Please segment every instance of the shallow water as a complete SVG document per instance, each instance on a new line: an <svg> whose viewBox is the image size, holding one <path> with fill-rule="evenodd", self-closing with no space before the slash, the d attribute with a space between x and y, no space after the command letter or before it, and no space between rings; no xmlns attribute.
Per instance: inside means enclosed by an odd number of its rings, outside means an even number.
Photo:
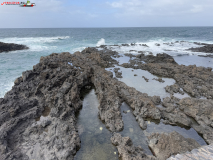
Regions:
<svg viewBox="0 0 213 160"><path fill-rule="evenodd" d="M152 79L154 78L158 78L159 77L155 76L147 71L139 69L126 68L118 66L114 66L117 68L120 68L119 72L123 72L122 73L123 78L118 78L118 80L123 82L127 85L131 87L133 87L137 90L143 93L147 93L150 96L155 96L153 95L160 96L161 99L167 97L171 95L165 91L165 87L168 85L173 85L175 82L175 80L170 78L161 78L166 82L162 83L158 81ZM113 72L113 75L115 78L115 73L114 73L112 68L107 68L106 70ZM143 76L149 79L149 81L147 82L141 77ZM134 76L134 74L137 74L137 76Z"/></svg>
<svg viewBox="0 0 213 160"><path fill-rule="evenodd" d="M97 97L96 97L94 89L92 89L84 98L83 103L83 107L78 116L77 126L81 141L81 147L79 151L77 153L74 159L77 160L118 160L118 156L116 147L112 145L112 144L110 140L111 136L111 132L106 129L105 126L99 118L98 115L98 107L99 103Z"/></svg>
<svg viewBox="0 0 213 160"><path fill-rule="evenodd" d="M182 56L177 56L173 57L176 62L180 65L182 64L183 65L187 65L185 66L192 65L201 66L205 67L209 67L213 68L213 58L205 57L201 57L194 55L186 55Z"/></svg>
<svg viewBox="0 0 213 160"><path fill-rule="evenodd" d="M174 131L178 132L180 134L184 137L187 138L191 138L195 140L201 145L207 145L205 141L203 139L193 128L187 129L177 126L167 125L161 122L157 124L157 123L151 121L147 121L147 129L143 132L150 133L164 133L162 132L170 133Z"/></svg>
<svg viewBox="0 0 213 160"><path fill-rule="evenodd" d="M132 112L132 109L125 103L123 103L121 107L122 116L124 123L124 130L121 132L122 136L129 136L132 140L133 144L137 146L140 145L144 150L147 154L152 155L152 154L149 148L148 147L147 138L145 137L152 133L164 133L162 132L170 133L174 131L178 132L180 134L184 137L187 138L191 138L195 140L201 145L206 145L206 143L200 135L192 128L188 129L177 126L167 125L159 121L160 122L156 122L149 120L145 121L147 122L147 128L146 130L142 130L139 125L135 118L135 117ZM127 113L122 112L124 111L127 111Z"/></svg>
<svg viewBox="0 0 213 160"><path fill-rule="evenodd" d="M34 65L38 63L41 56L46 56L52 53L70 52L71 54L77 51L81 51L87 47L94 47L98 45L108 45L129 43L148 44L149 48L141 46L122 47L117 51L122 51L119 53L127 53L131 50L147 50L153 52L153 54L162 53L162 52L170 54L170 55L195 54L201 55L206 53L196 53L184 50L195 45L189 42L196 42L213 43L213 27L162 27L150 28L144 27L146 28L52 28L38 29L34 28L28 29L0 29L0 42L22 44L27 45L30 49L26 50L22 50L5 53L0 53L0 98L4 97L5 93L11 89L14 83L14 81L17 77L21 76L22 72L31 69ZM187 41L180 44L171 45L166 45L162 43L169 43L182 40ZM193 57L189 55L189 62L194 62ZM213 65L212 58L205 58L209 60ZM162 44L156 47L155 43ZM208 64L203 63L204 66ZM184 61L184 57L181 61Z"/></svg>
<svg viewBox="0 0 213 160"><path fill-rule="evenodd" d="M124 122L124 127L123 131L120 132L123 137L130 137L132 141L135 146L141 146L147 154L152 155L152 153L149 148L148 146L147 139L146 137L135 118L135 117L132 113L132 109L125 103L123 103L120 108L122 116L122 118ZM124 111L127 111L127 113L122 112Z"/></svg>
<svg viewBox="0 0 213 160"><path fill-rule="evenodd" d="M120 54L118 54L122 57L117 58L111 57L120 63L118 64L120 65L124 63L128 63L130 59L130 57Z"/></svg>

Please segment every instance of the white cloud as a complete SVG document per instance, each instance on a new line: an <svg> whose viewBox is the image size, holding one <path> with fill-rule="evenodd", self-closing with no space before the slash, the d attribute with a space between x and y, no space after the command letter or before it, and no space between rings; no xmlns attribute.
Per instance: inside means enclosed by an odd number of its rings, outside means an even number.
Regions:
<svg viewBox="0 0 213 160"><path fill-rule="evenodd" d="M213 5L212 0L201 0L203 1L197 0L119 0L109 3L111 2L106 3L111 7L114 8L118 8L121 10L115 14L117 15L115 16L130 16L135 15L139 16L148 15L167 15L165 16L171 15L190 14L207 11L213 10Z"/></svg>
<svg viewBox="0 0 213 160"><path fill-rule="evenodd" d="M110 5L114 8L123 8L123 4L120 2L113 2L108 4Z"/></svg>
<svg viewBox="0 0 213 160"><path fill-rule="evenodd" d="M196 13L204 11L203 10L203 6L199 5L193 5L193 8L189 11Z"/></svg>

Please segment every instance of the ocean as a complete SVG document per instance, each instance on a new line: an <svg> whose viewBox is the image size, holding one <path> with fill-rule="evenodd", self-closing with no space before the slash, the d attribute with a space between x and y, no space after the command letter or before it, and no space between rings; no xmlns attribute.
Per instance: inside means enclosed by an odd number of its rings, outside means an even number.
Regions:
<svg viewBox="0 0 213 160"><path fill-rule="evenodd" d="M195 64L198 66L213 67L213 58L204 57L200 57L197 55L205 55L205 53L198 53L185 50L192 47L200 47L192 42L197 42L213 44L213 27L163 27L161 28L59 28L31 29L0 29L0 42L22 44L27 46L31 49L25 50L0 53L0 98L4 97L5 93L11 89L14 83L14 80L21 75L23 71L32 69L34 65L38 63L41 56L46 56L52 53L70 52L71 54L77 51L81 51L87 47L93 47L102 45L125 44L136 43L136 46L124 47L113 47L110 49L117 51L122 54L127 53L131 50L133 50L132 54L138 54L137 51L147 51L147 55L151 52L155 55L158 53L166 53L172 55L179 64L188 65ZM140 44L147 44L149 47L138 45ZM183 41L179 43L173 43L177 41ZM170 43L170 45L166 45L165 43Z"/></svg>

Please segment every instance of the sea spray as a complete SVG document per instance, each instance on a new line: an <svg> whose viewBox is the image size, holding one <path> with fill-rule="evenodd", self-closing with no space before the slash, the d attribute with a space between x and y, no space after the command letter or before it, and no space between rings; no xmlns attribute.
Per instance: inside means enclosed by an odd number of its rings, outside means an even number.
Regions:
<svg viewBox="0 0 213 160"><path fill-rule="evenodd" d="M97 47L103 45L105 45L105 39L101 38L97 43L96 45Z"/></svg>

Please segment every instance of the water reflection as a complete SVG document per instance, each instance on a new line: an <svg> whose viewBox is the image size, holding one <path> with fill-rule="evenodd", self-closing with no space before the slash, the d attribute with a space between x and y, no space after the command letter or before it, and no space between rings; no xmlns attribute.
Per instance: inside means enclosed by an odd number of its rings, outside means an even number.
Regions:
<svg viewBox="0 0 213 160"><path fill-rule="evenodd" d="M170 133L174 131L178 132L180 134L184 137L186 138L190 138L194 139L201 145L206 145L206 143L200 135L192 128L186 129L178 126L166 125L163 123L159 121L155 121L147 120L147 128L146 130L142 130L136 120L134 115L132 113L132 109L125 103L123 103L121 107L122 116L124 123L124 129L121 133L121 135L125 137L127 136L131 138L134 145L136 146L140 145L144 150L147 154L152 155L152 154L148 146L147 139L146 135L147 136L148 136L152 133Z"/></svg>
<svg viewBox="0 0 213 160"><path fill-rule="evenodd" d="M174 131L178 132L180 134L184 137L187 138L191 138L195 140L201 145L206 145L206 143L203 139L193 128L187 129L177 126L167 125L161 122L159 123L157 123L153 121L148 120L147 123L147 129L144 131L146 135L153 133L161 133L165 132L166 133L170 133Z"/></svg>
<svg viewBox="0 0 213 160"><path fill-rule="evenodd" d="M99 105L97 97L96 97L94 89L92 89L84 98L83 103L83 107L78 116L78 120L77 124L80 137L81 141L81 147L79 151L77 153L74 159L77 160L118 160L118 156L116 147L112 145L110 140L111 136L111 133L105 127L105 126L98 117L98 105Z"/></svg>
<svg viewBox="0 0 213 160"><path fill-rule="evenodd" d="M176 62L180 65L182 64L187 66L189 65L193 65L195 64L196 66L211 67L213 68L213 58L205 57L201 57L194 55L188 55L190 56L184 55L186 56L177 56L173 57Z"/></svg>
<svg viewBox="0 0 213 160"><path fill-rule="evenodd" d="M118 66L114 66L117 68L120 68L119 72L123 72L122 73L123 78L118 78L118 80L123 82L127 85L131 87L133 87L137 90L143 93L147 93L150 96L155 96L153 95L160 96L162 100L162 98L168 97L171 95L165 91L165 87L168 85L173 85L175 82L175 80L170 78L161 78L166 82L162 83L153 79L159 79L157 78L159 77L155 76L147 71L139 69L126 68ZM113 72L111 69L114 69L112 68L107 68L106 70ZM142 76L149 79L149 80L147 83L143 77ZM138 76L133 76L136 74ZM113 75L114 76L115 76L114 72Z"/></svg>
<svg viewBox="0 0 213 160"><path fill-rule="evenodd" d="M122 132L120 132L123 137L130 137L132 141L135 146L139 146L140 145L144 150L146 154L152 155L152 153L149 148L147 143L147 139L143 132L143 130L141 129L134 116L132 113L132 109L125 103L123 103L120 108L121 108L122 117L124 122L124 128Z"/></svg>

